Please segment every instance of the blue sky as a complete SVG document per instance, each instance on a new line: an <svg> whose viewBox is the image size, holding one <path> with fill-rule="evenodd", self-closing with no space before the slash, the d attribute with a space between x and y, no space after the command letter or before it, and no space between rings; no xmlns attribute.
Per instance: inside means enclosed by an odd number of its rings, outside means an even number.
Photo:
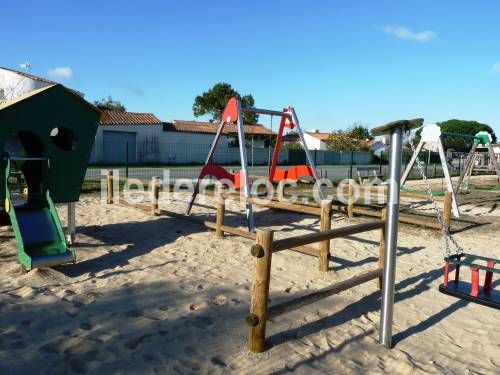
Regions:
<svg viewBox="0 0 500 375"><path fill-rule="evenodd" d="M2 5L2 24L5 35L0 52L0 65L15 68L25 61L31 62L31 73L51 77L86 94L86 99L93 100L109 95L123 102L130 111L153 112L164 121L194 118L191 110L195 96L220 81L230 82L241 94L252 93L259 107L278 108L291 104L295 107L303 128L329 131L361 122L370 127L400 118L424 117L427 123L451 118L470 119L490 124L500 136L500 1L427 1L140 1L81 1L5 1ZM269 119L263 117L260 122L269 126Z"/></svg>

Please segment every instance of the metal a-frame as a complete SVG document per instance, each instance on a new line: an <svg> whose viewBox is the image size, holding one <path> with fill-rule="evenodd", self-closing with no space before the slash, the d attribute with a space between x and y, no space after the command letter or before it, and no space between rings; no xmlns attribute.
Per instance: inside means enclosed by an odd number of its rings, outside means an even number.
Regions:
<svg viewBox="0 0 500 375"><path fill-rule="evenodd" d="M487 147L489 157L492 162L497 175L498 180L500 183L500 166L495 156L493 148L491 144L491 135L486 132L480 132L473 136L474 141L472 146L467 157L460 175L458 182L455 187L455 193L457 194L462 187L465 177L470 178L473 172L475 161L476 151L477 147L483 146Z"/></svg>
<svg viewBox="0 0 500 375"><path fill-rule="evenodd" d="M409 163L401 178L401 185L404 185L416 161L419 154L424 147L431 149L438 150L446 184L447 191L452 193L452 211L454 216L458 218L460 214L456 197L456 193L453 186L447 163L443 145L441 139L441 131L438 125L432 124L424 127L421 133L421 138L418 145L415 150Z"/></svg>
<svg viewBox="0 0 500 375"><path fill-rule="evenodd" d="M186 213L188 216L198 194L201 181L205 176L211 176L224 183L238 189L243 188L244 195L247 199L246 206L246 216L249 231L255 231L252 205L249 201L252 197L250 186L250 179L248 173L248 168L243 117L243 112L251 112L264 115L281 116L281 123L276 146L274 150L273 159L270 172L269 179L271 183L276 180L295 180L302 176L309 176L313 177L319 189L320 198L324 199L325 195L319 179L314 161L306 145L303 133L300 127L299 122L293 107L288 107L281 111L253 108L255 107L242 107L240 101L235 98L230 98L222 115L214 141L211 146L205 163L198 177L198 180L187 208ZM226 124L232 124L237 123L241 167L241 171L234 174L213 162L215 151ZM308 166L296 166L292 167L287 170L282 170L277 168L278 159L284 128L296 129L298 133L307 158Z"/></svg>

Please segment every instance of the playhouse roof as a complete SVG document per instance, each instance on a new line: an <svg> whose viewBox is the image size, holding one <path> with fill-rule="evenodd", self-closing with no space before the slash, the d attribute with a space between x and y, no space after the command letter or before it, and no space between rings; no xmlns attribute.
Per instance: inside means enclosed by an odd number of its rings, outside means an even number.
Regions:
<svg viewBox="0 0 500 375"><path fill-rule="evenodd" d="M57 87L61 87L66 91L97 112L101 114L101 120L106 116L102 111L92 104L87 101L76 92L73 90L69 89L64 86L60 84L54 84L49 86L44 87L31 91L0 104L0 111L12 106L20 102L31 99L30 98L43 93Z"/></svg>

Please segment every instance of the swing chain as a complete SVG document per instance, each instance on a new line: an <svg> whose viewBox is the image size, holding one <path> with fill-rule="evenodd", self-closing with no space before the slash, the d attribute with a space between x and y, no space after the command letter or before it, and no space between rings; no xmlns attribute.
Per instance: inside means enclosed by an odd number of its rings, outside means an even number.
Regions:
<svg viewBox="0 0 500 375"><path fill-rule="evenodd" d="M435 198L430 184L425 173L425 169L418 155L416 157L416 161L419 172L420 173L426 188L428 197L431 201L442 232L444 237L445 245L445 256L450 258L451 254L451 249L450 242L452 243L455 249L455 253L458 255L465 253L462 247L461 247L450 233L444 222L441 212L438 206ZM406 133L409 143L413 153L416 154L416 148L415 146L409 130Z"/></svg>

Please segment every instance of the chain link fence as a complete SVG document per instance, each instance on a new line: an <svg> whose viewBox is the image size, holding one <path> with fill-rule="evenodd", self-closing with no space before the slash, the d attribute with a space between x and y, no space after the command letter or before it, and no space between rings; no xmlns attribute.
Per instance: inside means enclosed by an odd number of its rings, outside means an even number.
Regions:
<svg viewBox="0 0 500 375"><path fill-rule="evenodd" d="M119 176L144 180L148 180L156 176L163 178L168 175L170 181L174 183L180 179L193 181L197 179L209 151L210 145L161 145L153 150L154 157L145 157L147 149L143 147L142 153L138 153L136 149L126 142L119 144L107 144L103 147L108 148L107 157L101 152L101 161L97 163L95 149L93 155L93 162L89 166L86 173L85 179L95 181L104 178L105 171L111 169L118 170ZM381 153L379 157L370 152L331 151L317 150L312 150L311 153L321 177L337 182L347 178L354 178L367 173L371 176L378 176L383 179L388 175L387 161L387 153ZM250 176L267 176L272 155L272 148L266 147L247 147L247 156ZM217 147L213 163L222 165L230 171L237 172L240 168L239 147ZM420 155L426 175L430 178L436 178L443 177L443 170L438 152L423 151ZM286 149L281 149L278 160L280 167L285 169L294 165L308 164L304 150ZM467 154L463 153L448 153L446 162L451 175L455 176L459 175L463 167ZM406 150L402 155L403 170L411 158L411 150ZM414 168L409 178L419 178L419 172Z"/></svg>

